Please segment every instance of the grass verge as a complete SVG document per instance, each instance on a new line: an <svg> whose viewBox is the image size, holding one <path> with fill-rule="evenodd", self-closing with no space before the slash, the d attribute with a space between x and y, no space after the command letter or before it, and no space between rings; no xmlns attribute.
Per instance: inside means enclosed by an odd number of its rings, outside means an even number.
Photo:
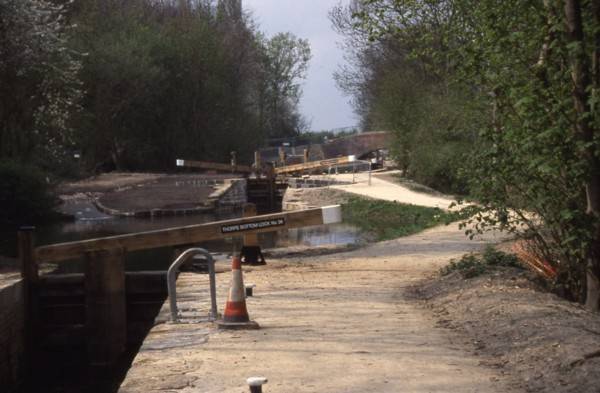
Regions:
<svg viewBox="0 0 600 393"><path fill-rule="evenodd" d="M342 205L344 222L357 226L362 230L373 235L377 241L388 240L417 233L425 229L442 224L446 224L463 218L459 213L449 212L439 209L379 200L374 200L358 197L352 197Z"/></svg>

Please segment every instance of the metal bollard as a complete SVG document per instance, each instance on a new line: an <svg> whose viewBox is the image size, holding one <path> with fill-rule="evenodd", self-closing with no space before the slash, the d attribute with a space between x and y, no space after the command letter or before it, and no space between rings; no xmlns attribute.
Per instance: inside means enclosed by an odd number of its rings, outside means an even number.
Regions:
<svg viewBox="0 0 600 393"><path fill-rule="evenodd" d="M247 384L249 385L251 393L262 393L262 385L268 382L268 379L264 377L251 377L247 379Z"/></svg>
<svg viewBox="0 0 600 393"><path fill-rule="evenodd" d="M245 287L245 293L246 297L252 297L253 295L253 288L257 287L256 286L255 284L246 284Z"/></svg>

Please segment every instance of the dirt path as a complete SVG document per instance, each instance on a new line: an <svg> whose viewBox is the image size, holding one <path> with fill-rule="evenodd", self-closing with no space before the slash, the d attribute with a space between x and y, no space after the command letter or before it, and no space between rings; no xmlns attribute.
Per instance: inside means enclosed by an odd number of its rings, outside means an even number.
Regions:
<svg viewBox="0 0 600 393"><path fill-rule="evenodd" d="M411 285L435 271L449 259L482 247L483 241L469 242L455 226L436 228L417 235L377 244L348 253L308 258L289 258L285 260L271 260L267 266L245 270L245 282L257 283L256 296L247 300L250 314L263 328L257 331L218 332L210 324L190 325L159 325L151 332L121 388L120 392L247 392L245 378L262 374L270 379L264 393L315 392L373 392L518 392L505 377L481 364L482 359L473 355L474 347L457 333L436 327L434 316L406 296ZM183 306L187 312L198 313L199 299L205 296L206 276L186 274L181 276L178 285L182 297L189 301ZM224 303L230 275L219 275L219 306Z"/></svg>
<svg viewBox="0 0 600 393"><path fill-rule="evenodd" d="M429 207L437 207L441 209L448 209L449 205L454 201L452 197L440 195L433 195L417 192L410 189L399 184L384 180L375 176L371 176L371 184L370 186L364 177L367 175L362 174L359 183L347 185L337 185L331 186L331 188L374 198ZM353 174L340 174L332 176L335 179L351 181Z"/></svg>

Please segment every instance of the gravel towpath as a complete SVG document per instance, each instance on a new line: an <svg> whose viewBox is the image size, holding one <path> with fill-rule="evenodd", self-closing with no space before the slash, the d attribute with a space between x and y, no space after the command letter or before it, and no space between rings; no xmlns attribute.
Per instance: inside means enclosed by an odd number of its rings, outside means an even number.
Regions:
<svg viewBox="0 0 600 393"><path fill-rule="evenodd" d="M340 190L355 194L366 196L372 198L430 207L437 207L441 209L448 209L449 205L454 201L451 196L437 195L431 195L410 190L406 187L374 176L372 176L370 186L367 180L367 175L363 173L354 178L359 180L354 184L342 185L337 185L331 186L331 188ZM341 181L352 181L354 175L350 174L332 175L333 179Z"/></svg>
<svg viewBox="0 0 600 393"><path fill-rule="evenodd" d="M433 314L407 295L411 286L434 272L450 259L480 248L492 238L469 241L455 225L438 227L410 237L379 243L347 253L306 258L294 257L283 260L270 260L266 267L244 268L245 283L256 283L255 296L246 301L250 314L262 327L254 331L218 331L210 324L161 324L152 330L120 389L120 393L163 392L249 392L244 380L252 376L266 376L270 381L264 388L265 393L313 392L317 393L480 392L515 392L519 391L508 377L485 365L485 360L476 355L476 346L466 337L438 326ZM178 284L184 315L200 315L208 309L206 276L187 273L181 275ZM224 304L230 277L228 273L218 276L219 306Z"/></svg>

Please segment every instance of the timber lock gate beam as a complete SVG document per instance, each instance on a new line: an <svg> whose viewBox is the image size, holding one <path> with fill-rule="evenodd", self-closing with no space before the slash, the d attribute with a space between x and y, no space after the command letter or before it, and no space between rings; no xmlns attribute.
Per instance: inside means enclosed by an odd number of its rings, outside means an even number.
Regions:
<svg viewBox="0 0 600 393"><path fill-rule="evenodd" d="M310 226L324 225L341 222L341 205L320 208L263 215L129 234L35 247L32 227L19 231L19 256L22 275L28 294L27 330L36 329L39 312L35 294L39 288L39 266L44 263L60 263L81 258L85 261L85 269L86 325L88 333L87 343L88 360L90 364L103 366L114 364L125 350L127 334L125 276L125 256L127 252L173 246L184 246L197 244L203 241Z"/></svg>

